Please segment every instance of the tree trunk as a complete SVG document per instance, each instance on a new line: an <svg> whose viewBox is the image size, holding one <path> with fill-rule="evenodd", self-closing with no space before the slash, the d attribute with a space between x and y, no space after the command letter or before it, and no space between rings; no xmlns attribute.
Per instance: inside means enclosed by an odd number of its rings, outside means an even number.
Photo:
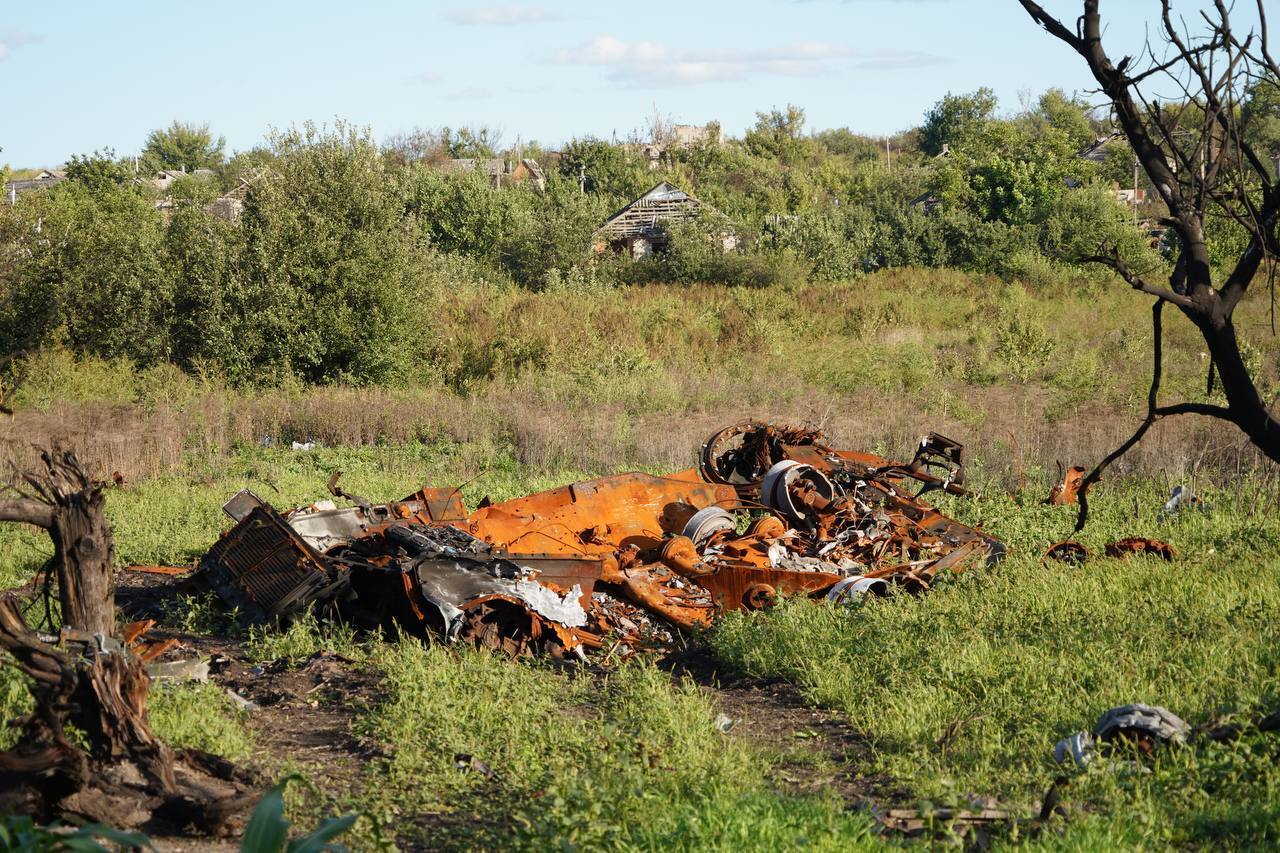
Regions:
<svg viewBox="0 0 1280 853"><path fill-rule="evenodd" d="M226 762L192 750L183 751L181 763L148 726L146 703L150 683L144 664L125 647L116 628L113 582L114 541L104 513L103 484L92 482L72 453L43 452L45 471L23 475L24 483L39 496L0 501L0 520L28 522L46 529L53 543L62 622L57 647L45 643L26 625L19 598L11 592L0 598L0 647L30 679L35 710L23 723L23 735L16 748L0 754L0 812L21 811L49 817L86 819L125 828L140 825L159 812L183 824L195 823L211 831L224 830L247 806L243 776ZM87 749L66 735L69 724L82 733Z"/></svg>
<svg viewBox="0 0 1280 853"><path fill-rule="evenodd" d="M83 487L58 493L53 525L49 531L53 544L63 625L90 634L115 635L114 588L112 568L115 556L112 535L104 514L104 499L101 488L86 480Z"/></svg>
<svg viewBox="0 0 1280 853"><path fill-rule="evenodd" d="M1231 419L1260 451L1273 461L1280 462L1280 422L1270 414L1266 403L1255 386L1242 357L1233 324L1228 320L1218 323L1201 320L1197 322L1212 358L1227 401Z"/></svg>

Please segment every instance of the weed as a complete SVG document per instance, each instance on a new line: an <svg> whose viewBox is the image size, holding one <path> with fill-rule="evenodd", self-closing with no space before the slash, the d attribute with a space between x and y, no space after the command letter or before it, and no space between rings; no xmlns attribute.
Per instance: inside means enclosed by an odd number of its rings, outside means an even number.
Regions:
<svg viewBox="0 0 1280 853"><path fill-rule="evenodd" d="M223 689L212 683L190 683L168 684L162 682L154 684L149 695L149 719L156 734L169 746L197 748L236 760L247 758L252 752L252 741L245 727L245 715Z"/></svg>

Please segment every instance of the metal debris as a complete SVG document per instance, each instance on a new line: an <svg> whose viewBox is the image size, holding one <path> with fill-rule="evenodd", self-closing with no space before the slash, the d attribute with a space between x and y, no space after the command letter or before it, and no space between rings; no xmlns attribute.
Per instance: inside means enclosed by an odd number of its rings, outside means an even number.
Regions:
<svg viewBox="0 0 1280 853"><path fill-rule="evenodd" d="M1059 461L1059 482L1052 487L1045 503L1051 505L1070 505L1078 503L1079 492L1085 478L1086 471L1083 467L1075 466L1065 470Z"/></svg>
<svg viewBox="0 0 1280 853"><path fill-rule="evenodd" d="M1119 558L1134 555L1141 555L1157 557L1169 561L1176 559L1178 555L1176 549L1171 545L1159 540L1143 537L1129 537L1108 543L1105 547L1106 556Z"/></svg>
<svg viewBox="0 0 1280 853"><path fill-rule="evenodd" d="M1091 733L1079 732L1055 744L1055 758L1060 764L1070 761L1082 768L1091 763L1101 748L1125 748L1143 755L1149 755L1162 745L1185 745L1191 727L1179 717L1163 707L1134 703L1109 709L1099 719Z"/></svg>
<svg viewBox="0 0 1280 853"><path fill-rule="evenodd" d="M1089 555L1086 546L1076 541L1066 540L1051 545L1046 551L1042 559L1047 564L1049 560L1075 565L1083 565L1087 560Z"/></svg>
<svg viewBox="0 0 1280 853"><path fill-rule="evenodd" d="M1004 544L978 529L955 522L919 499L932 490L964 495L963 447L942 435L927 435L907 464L827 446L818 431L748 421L718 431L703 444L698 467L662 476L628 473L575 483L466 512L457 489L425 489L401 500L378 505L338 488L338 473L329 479L329 493L354 505L342 507L328 500L282 514L245 489L223 507L236 524L203 557L193 582L215 591L251 625L289 619L307 607L339 615L369 629L401 630L521 654L544 652L557 656L602 648L607 658L671 638L673 632L708 625L723 611L768 609L786 595L845 602L889 593L891 588L924 592L940 573L993 564L1004 555Z"/></svg>
<svg viewBox="0 0 1280 853"><path fill-rule="evenodd" d="M1204 511L1206 508L1199 496L1195 495L1185 485L1176 485L1172 491L1170 498L1162 507L1162 512L1167 515L1174 515L1185 508L1189 508Z"/></svg>
<svg viewBox="0 0 1280 853"><path fill-rule="evenodd" d="M210 667L209 661L196 658L192 659L151 663L146 667L148 676L154 681L189 681L205 682L209 681Z"/></svg>

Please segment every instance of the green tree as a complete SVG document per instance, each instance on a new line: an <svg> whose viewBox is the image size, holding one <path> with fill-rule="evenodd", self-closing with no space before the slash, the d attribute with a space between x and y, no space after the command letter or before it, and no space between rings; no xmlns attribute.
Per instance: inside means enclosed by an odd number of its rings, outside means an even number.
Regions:
<svg viewBox="0 0 1280 853"><path fill-rule="evenodd" d="M559 163L560 174L574 182L584 179L586 192L605 196L619 204L630 201L649 188L656 180L639 158L628 154L623 147L604 140L589 137L570 141L565 147Z"/></svg>
<svg viewBox="0 0 1280 853"><path fill-rule="evenodd" d="M213 169L223 165L224 159L225 140L222 136L214 140L208 124L199 125L175 121L167 128L154 130L149 135L140 159L148 171L173 170L191 171L201 168Z"/></svg>
<svg viewBox="0 0 1280 853"><path fill-rule="evenodd" d="M4 221L0 242L11 249L15 260L0 310L0 351L9 353L59 342L79 351L110 358L124 356L140 363L155 363L170 356L168 328L171 317L174 281L165 266L162 248L165 226L153 203L136 185L100 179L102 158L77 158L72 163L85 168L86 174L69 168L76 177L40 193L27 194Z"/></svg>
<svg viewBox="0 0 1280 853"><path fill-rule="evenodd" d="M1262 157L1280 155L1280 80L1270 74L1260 77L1248 86L1242 112L1242 124L1245 139Z"/></svg>
<svg viewBox="0 0 1280 853"><path fill-rule="evenodd" d="M211 215L195 200L175 198L176 210L164 237L166 263L173 277L182 285L175 289L173 318L170 330L172 359L185 369L219 376L234 383L247 383L256 378L256 358L263 352L256 325L247 313L261 303L252 299L245 261L245 232L235 224Z"/></svg>
<svg viewBox="0 0 1280 853"><path fill-rule="evenodd" d="M970 94L960 95L947 94L926 114L920 137L920 146L926 155L935 156L941 153L945 145L955 148L982 131L986 123L992 119L998 101L991 89L983 87Z"/></svg>
<svg viewBox="0 0 1280 853"><path fill-rule="evenodd" d="M465 126L453 131L446 126L441 133L444 148L450 158L458 159L475 158L493 158L501 144L501 132L487 126L469 127Z"/></svg>
<svg viewBox="0 0 1280 853"><path fill-rule="evenodd" d="M114 152L110 147L84 155L73 155L65 166L68 180L87 188L92 192L99 192L124 185L129 179L129 172L122 162L117 160Z"/></svg>
<svg viewBox="0 0 1280 853"><path fill-rule="evenodd" d="M253 183L240 221L245 238L242 294L235 297L233 314L243 319L238 330L258 381L271 381L291 373L309 382L385 383L403 380L416 363L414 355L429 337L431 308L423 301L422 282L427 270L423 241L414 221L403 216L405 204L401 187L387 175L377 147L369 133L340 122L330 131L311 124L272 136L277 175Z"/></svg>
<svg viewBox="0 0 1280 853"><path fill-rule="evenodd" d="M743 143L749 152L755 155L771 157L789 163L799 160L801 155L806 152L803 135L806 118L803 108L788 104L784 110L774 108L767 112L757 112L756 125L745 134Z"/></svg>

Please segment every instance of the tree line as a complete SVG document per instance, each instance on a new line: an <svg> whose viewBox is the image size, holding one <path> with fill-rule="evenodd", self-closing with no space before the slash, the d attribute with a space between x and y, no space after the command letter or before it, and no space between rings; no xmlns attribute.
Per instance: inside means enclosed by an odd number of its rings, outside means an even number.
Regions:
<svg viewBox="0 0 1280 853"><path fill-rule="evenodd" d="M847 279L892 266L951 267L1037 281L1086 274L1078 264L1105 243L1145 270L1168 264L1159 238L1116 199L1115 187L1133 183L1133 153L1121 139L1096 160L1078 156L1111 129L1085 102L1053 89L1009 115L1000 115L990 90L944 97L925 115L919 127L885 140L842 129L808 132L803 110L792 106L763 112L741 139L666 147L655 167L635 146L592 138L574 139L552 154L536 144L503 150L497 135L483 128L412 132L378 143L368 132L342 123L274 132L263 146L228 157L207 126L177 124L151 133L138 162L103 151L71 158L64 183L22 195L0 213L0 352L11 355L50 346L145 364L168 362L234 383L394 381L432 358L432 318L461 287L607 288L648 281L768 286L803 278ZM692 193L739 237L740 250L726 255L705 238L710 222L673 228L670 251L638 263L590 252L591 236L609 215L663 179ZM526 184L493 188L486 174L439 169L448 158L489 156L537 158L547 170L545 192ZM1255 118L1247 126L1280 149L1280 104L1258 97L1243 106ZM165 190L169 216L156 209L159 192L136 175L155 169L212 170L212 178L183 177ZM1214 250L1223 260L1238 254L1244 237L1225 219L1207 222ZM207 209L214 197L244 181L244 208L233 222Z"/></svg>

